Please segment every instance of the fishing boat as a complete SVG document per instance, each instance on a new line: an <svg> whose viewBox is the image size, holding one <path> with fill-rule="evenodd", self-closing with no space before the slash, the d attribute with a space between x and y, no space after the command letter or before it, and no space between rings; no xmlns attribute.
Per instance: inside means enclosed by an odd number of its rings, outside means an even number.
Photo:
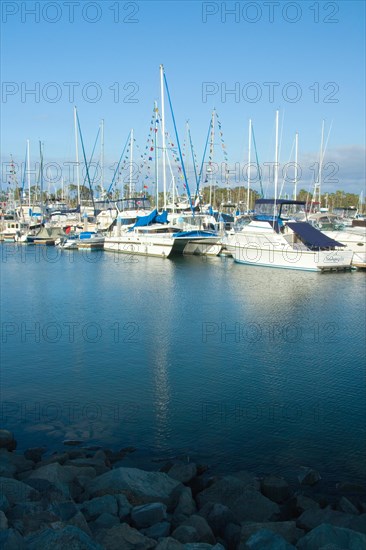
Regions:
<svg viewBox="0 0 366 550"><path fill-rule="evenodd" d="M258 199L255 204L255 211L252 220L239 231L231 236L230 243L235 262L251 265L313 271L339 270L350 269L353 255L353 251L349 250L341 243L327 236L303 219L305 202L292 200L278 199Z"/></svg>

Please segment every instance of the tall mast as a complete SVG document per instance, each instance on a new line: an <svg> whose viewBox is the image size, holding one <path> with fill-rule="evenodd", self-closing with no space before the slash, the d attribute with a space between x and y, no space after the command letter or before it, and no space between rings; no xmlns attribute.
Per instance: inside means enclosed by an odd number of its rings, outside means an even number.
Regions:
<svg viewBox="0 0 366 550"><path fill-rule="evenodd" d="M210 145L211 161L211 165L212 163L213 157L214 147L214 143L215 123L215 108L212 112L211 127L211 141ZM212 208L212 174L212 165L210 167L210 184L209 203Z"/></svg>
<svg viewBox="0 0 366 550"><path fill-rule="evenodd" d="M129 194L131 198L133 194L133 181L132 183L133 177L133 129L131 129L130 138L130 161L129 180Z"/></svg>
<svg viewBox="0 0 366 550"><path fill-rule="evenodd" d="M297 198L297 190L298 170L298 132L296 132L295 137L295 164L294 183L294 200L298 199Z"/></svg>
<svg viewBox="0 0 366 550"><path fill-rule="evenodd" d="M278 189L278 158L279 154L278 147L278 134L279 112L277 109L276 114L276 120L275 141L275 161L274 182L274 218L276 215L276 205Z"/></svg>
<svg viewBox="0 0 366 550"><path fill-rule="evenodd" d="M166 209L166 155L165 132L165 115L164 92L164 68L162 64L160 66L160 71L161 105L161 122L162 142L162 146L163 158L162 156L163 164L163 182L164 204L164 209Z"/></svg>
<svg viewBox="0 0 366 550"><path fill-rule="evenodd" d="M324 136L324 127L325 123L324 118L322 122L321 139L320 153L319 172L318 190L319 200L319 211L321 207L321 192L322 174L323 156Z"/></svg>
<svg viewBox="0 0 366 550"><path fill-rule="evenodd" d="M74 122L75 142L76 164L77 186L77 191L78 205L80 210L79 214L80 220L81 218L81 204L80 183L80 175L79 160L78 141L77 120L77 110L75 105L74 110Z"/></svg>
<svg viewBox="0 0 366 550"><path fill-rule="evenodd" d="M43 216L43 154L42 145L41 141L39 141L40 161L40 196L41 210Z"/></svg>
<svg viewBox="0 0 366 550"><path fill-rule="evenodd" d="M158 210L159 206L159 202L158 177L159 172L158 169L158 152L157 148L158 144L158 112L157 101L155 101L154 104L155 122L154 141L155 163L155 171L156 193L156 209Z"/></svg>
<svg viewBox="0 0 366 550"><path fill-rule="evenodd" d="M248 146L248 175L247 196L247 203L246 207L247 213L249 212L250 208L250 174L251 154L251 146L252 126L252 121L253 120L249 119Z"/></svg>
<svg viewBox="0 0 366 550"><path fill-rule="evenodd" d="M102 192L103 194L104 188L104 119L102 119L101 122L101 154L100 158L101 172L101 186Z"/></svg>
<svg viewBox="0 0 366 550"><path fill-rule="evenodd" d="M31 187L30 168L30 142L28 138L27 143L27 174L28 186L28 190L29 194L28 201L29 211L31 208Z"/></svg>

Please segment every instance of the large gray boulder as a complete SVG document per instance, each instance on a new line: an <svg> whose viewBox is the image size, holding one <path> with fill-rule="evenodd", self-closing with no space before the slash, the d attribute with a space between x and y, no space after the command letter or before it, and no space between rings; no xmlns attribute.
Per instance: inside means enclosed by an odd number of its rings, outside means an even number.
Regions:
<svg viewBox="0 0 366 550"><path fill-rule="evenodd" d="M190 487L186 487L182 484L182 488L179 492L178 501L174 511L172 522L176 527L186 519L196 513L197 507L195 502L192 496L192 492Z"/></svg>
<svg viewBox="0 0 366 550"><path fill-rule="evenodd" d="M34 448L30 448L24 451L24 455L26 459L30 460L36 463L41 461L43 455L46 451L46 447L36 447Z"/></svg>
<svg viewBox="0 0 366 550"><path fill-rule="evenodd" d="M346 528L338 527L328 524L322 524L311 531L297 543L297 548L300 550L315 550L320 549L329 545L332 548L340 548L343 550L361 550L366 548L366 535Z"/></svg>
<svg viewBox="0 0 366 550"><path fill-rule="evenodd" d="M3 550L21 550L25 549L24 539L15 529L11 528L0 532L0 548Z"/></svg>
<svg viewBox="0 0 366 550"><path fill-rule="evenodd" d="M100 459L91 458L83 457L84 458L79 458L68 460L65 465L70 465L79 467L83 467L88 466L94 468L97 476L101 475L107 472L111 469L105 465L104 460Z"/></svg>
<svg viewBox="0 0 366 550"><path fill-rule="evenodd" d="M159 502L151 503L134 507L131 511L131 518L134 525L137 529L147 528L157 523L161 522L165 520L167 516L166 511L166 505Z"/></svg>
<svg viewBox="0 0 366 550"><path fill-rule="evenodd" d="M268 521L272 519L276 519L280 512L278 505L270 500L254 488L257 487L257 480L251 476L246 477L243 472L242 477L234 476L227 476L218 481L197 495L197 500L200 508L209 502L218 503L225 505L233 512L236 522L240 523L243 521Z"/></svg>
<svg viewBox="0 0 366 550"><path fill-rule="evenodd" d="M242 478L238 475L234 476L225 476L214 483L208 488L197 494L197 500L199 508L203 507L208 502L224 504L230 508L233 503L247 490L256 490L259 486L256 479L247 474L248 478Z"/></svg>
<svg viewBox="0 0 366 550"><path fill-rule="evenodd" d="M320 481L321 477L318 471L308 467L301 467L301 470L298 476L298 479L301 485L308 485L312 486L316 484L316 483Z"/></svg>
<svg viewBox="0 0 366 550"><path fill-rule="evenodd" d="M178 527L173 531L172 536L178 540L183 543L196 542L205 542L211 544L215 544L215 537L210 527L207 522L202 516L197 515L193 515L188 518Z"/></svg>
<svg viewBox="0 0 366 550"><path fill-rule="evenodd" d="M135 529L131 527L128 524L124 523L115 526L107 530L104 530L96 535L96 540L102 545L105 550L149 550L155 548L156 544L156 540L148 538Z"/></svg>
<svg viewBox="0 0 366 550"><path fill-rule="evenodd" d="M235 523L235 518L233 512L226 506L222 504L218 503L210 503L205 504L200 510L198 514L204 517L211 528L216 535L223 535L226 527L228 525L231 523Z"/></svg>
<svg viewBox="0 0 366 550"><path fill-rule="evenodd" d="M11 469L15 472L22 473L31 470L34 466L35 463L31 460L27 459L23 454L18 454L11 452L6 449L2 448L0 451L0 470Z"/></svg>
<svg viewBox="0 0 366 550"><path fill-rule="evenodd" d="M79 478L85 478L93 479L96 475L95 470L91 467L81 467L62 465L56 462L40 467L33 471L31 473L28 479L43 479L52 483L60 490L61 490L66 497L72 496L72 491L71 486L74 481Z"/></svg>
<svg viewBox="0 0 366 550"><path fill-rule="evenodd" d="M158 501L168 505L173 491L181 484L162 472L150 472L132 468L121 467L110 471L92 480L87 486L87 490L91 496L101 496L105 494L113 494L124 493L132 504L138 505Z"/></svg>
<svg viewBox="0 0 366 550"><path fill-rule="evenodd" d="M345 513L347 513L357 515L359 514L359 510L357 508L350 500L343 496L340 500L338 504L338 506L339 510Z"/></svg>
<svg viewBox="0 0 366 550"><path fill-rule="evenodd" d="M105 512L100 515L97 518L93 523L93 529L99 529L101 528L108 529L116 525L120 524L119 518L116 516L106 512Z"/></svg>
<svg viewBox="0 0 366 550"><path fill-rule="evenodd" d="M247 541L252 537L252 535L263 529L268 530L283 537L288 543L295 544L304 535L304 531L297 528L295 521L285 521L283 522L274 522L252 523L243 523L241 527L239 550L245 550Z"/></svg>
<svg viewBox="0 0 366 550"><path fill-rule="evenodd" d="M237 522L250 521L256 521L260 522L273 520L279 518L280 511L279 506L257 491L247 490L242 493L242 494L230 507Z"/></svg>
<svg viewBox="0 0 366 550"><path fill-rule="evenodd" d="M10 506L9 502L5 494L0 493L0 510L6 513L9 510Z"/></svg>
<svg viewBox="0 0 366 550"><path fill-rule="evenodd" d="M219 543L213 545L206 543L186 543L184 546L184 550L225 550L225 548Z"/></svg>
<svg viewBox="0 0 366 550"><path fill-rule="evenodd" d="M4 512L0 510L0 531L3 531L8 529L8 520Z"/></svg>
<svg viewBox="0 0 366 550"><path fill-rule="evenodd" d="M120 519L122 523L127 521L128 517L129 518L132 507L128 500L124 494L117 494L115 496L118 506L118 516Z"/></svg>
<svg viewBox="0 0 366 550"><path fill-rule="evenodd" d="M357 516L353 514L348 514L333 510L329 508L324 509L313 509L305 511L296 521L298 527L307 531L311 531L323 523L330 524L335 526L348 528L360 532L366 533L366 514L359 515Z"/></svg>
<svg viewBox="0 0 366 550"><path fill-rule="evenodd" d="M14 453L10 453L4 449L0 449L0 476L3 477L8 477L10 478L14 477L17 471L17 468L13 461L9 459L7 455L11 455Z"/></svg>
<svg viewBox="0 0 366 550"><path fill-rule="evenodd" d="M168 471L168 475L174 479L184 484L189 483L197 474L197 469L196 464L192 463L183 464L179 463L175 463Z"/></svg>
<svg viewBox="0 0 366 550"><path fill-rule="evenodd" d="M171 537L165 537L167 538L162 538L158 543L155 549L156 550L184 550L184 545L175 539Z"/></svg>
<svg viewBox="0 0 366 550"><path fill-rule="evenodd" d="M165 538L169 536L171 530L171 526L169 522L167 521L164 521L157 523L148 528L140 530L144 535L153 539L158 540L161 538Z"/></svg>
<svg viewBox="0 0 366 550"><path fill-rule="evenodd" d="M247 541L245 545L240 547L240 549L247 550L295 550L295 546L294 546L289 543L280 535L270 530L266 529L261 529L251 536Z"/></svg>
<svg viewBox="0 0 366 550"><path fill-rule="evenodd" d="M102 546L91 539L86 533L74 526L68 526L59 530L51 529L47 529L41 532L29 536L25 538L27 550L63 550L67 549L74 550L103 550Z"/></svg>
<svg viewBox="0 0 366 550"><path fill-rule="evenodd" d="M117 499L112 495L103 495L105 496L95 498L89 501L85 501L79 505L79 509L85 516L88 521L91 521L95 519L103 513L108 513L114 515L118 515L118 506Z"/></svg>
<svg viewBox="0 0 366 550"><path fill-rule="evenodd" d="M16 449L17 443L12 432L8 430L4 429L0 429L0 449L4 448L8 450L9 451L13 451Z"/></svg>
<svg viewBox="0 0 366 550"><path fill-rule="evenodd" d="M296 496L295 496L292 502L292 504L296 512L296 513L301 514L305 511L311 509L319 509L320 507L318 503L312 499L308 497L301 494L300 494Z"/></svg>
<svg viewBox="0 0 366 550"><path fill-rule="evenodd" d="M0 494L4 495L7 499L10 504L12 504L26 501L27 500L36 500L40 498L39 492L28 485L22 482L15 479L9 478L0 477Z"/></svg>
<svg viewBox="0 0 366 550"><path fill-rule="evenodd" d="M261 488L262 494L271 500L277 503L281 503L285 501L289 498L290 494L289 486L286 480L277 476L271 475L264 478L261 482Z"/></svg>

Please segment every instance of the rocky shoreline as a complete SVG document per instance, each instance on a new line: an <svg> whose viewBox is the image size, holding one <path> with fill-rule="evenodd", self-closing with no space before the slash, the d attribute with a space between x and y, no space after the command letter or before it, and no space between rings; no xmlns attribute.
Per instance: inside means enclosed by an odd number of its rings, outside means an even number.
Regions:
<svg viewBox="0 0 366 550"><path fill-rule="evenodd" d="M291 486L285 478L273 475L260 477L246 471L216 476L205 466L186 461L165 463L158 471L149 471L123 466L123 460L135 449L127 448L116 451L95 447L82 447L79 441L64 441L64 449L47 456L44 448L27 449L23 454L16 451L16 442L11 432L0 429L0 547L6 550L60 550L66 548L77 550L224 550L318 550L360 550L366 548L366 487L344 481L337 484L331 495L321 492L320 473L308 467L299 468L297 487Z"/></svg>

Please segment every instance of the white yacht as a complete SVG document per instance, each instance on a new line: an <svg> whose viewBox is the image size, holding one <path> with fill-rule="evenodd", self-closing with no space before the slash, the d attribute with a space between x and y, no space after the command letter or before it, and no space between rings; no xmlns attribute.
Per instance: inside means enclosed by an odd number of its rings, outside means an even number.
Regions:
<svg viewBox="0 0 366 550"><path fill-rule="evenodd" d="M311 223L325 235L343 244L345 249L353 252L352 265L360 269L366 269L366 224L359 221L358 224L352 226L343 224L342 219L339 219L336 214L326 213L320 212L309 216L309 222Z"/></svg>
<svg viewBox="0 0 366 550"><path fill-rule="evenodd" d="M305 202L300 201L277 199L260 199L256 201L255 212L251 221L243 226L241 230L228 236L228 240L235 262L252 265L312 271L339 270L350 269L353 255L352 250L347 250L343 244L327 236L307 222L303 220Z"/></svg>

